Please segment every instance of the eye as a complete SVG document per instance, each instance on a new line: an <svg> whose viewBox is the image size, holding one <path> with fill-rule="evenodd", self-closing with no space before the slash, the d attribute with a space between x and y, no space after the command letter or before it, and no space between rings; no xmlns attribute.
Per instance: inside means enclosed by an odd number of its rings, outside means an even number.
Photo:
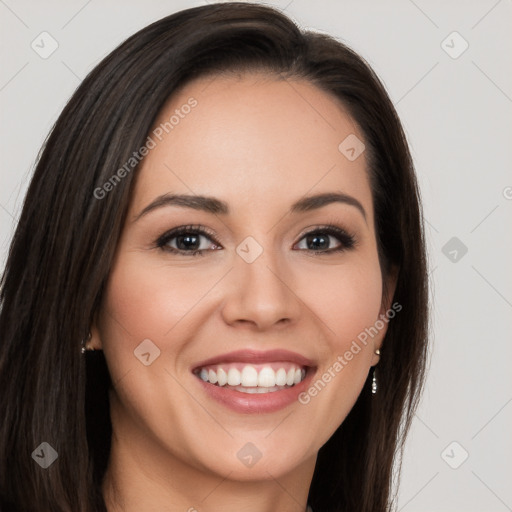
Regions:
<svg viewBox="0 0 512 512"><path fill-rule="evenodd" d="M355 237L337 226L331 225L327 225L309 232L302 238L298 245L298 248L307 250L313 253L332 253L339 252L353 248L355 244ZM335 247L331 247L332 243L336 244L337 241L337 245Z"/></svg>
<svg viewBox="0 0 512 512"><path fill-rule="evenodd" d="M169 231L160 236L156 242L156 246L161 249L172 253L183 254L190 256L204 255L204 252L208 250L218 250L220 247L214 239L214 235L205 228L198 226L190 225L188 226L180 226Z"/></svg>

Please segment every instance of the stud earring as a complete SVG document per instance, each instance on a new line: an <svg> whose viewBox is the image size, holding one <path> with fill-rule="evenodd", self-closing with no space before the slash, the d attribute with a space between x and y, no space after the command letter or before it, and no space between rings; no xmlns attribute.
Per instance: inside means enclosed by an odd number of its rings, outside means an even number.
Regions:
<svg viewBox="0 0 512 512"><path fill-rule="evenodd" d="M86 343L91 339L93 333L89 332L87 338L83 339L81 343L81 353L84 354L85 354L87 350L95 350L93 349L89 349L86 347Z"/></svg>

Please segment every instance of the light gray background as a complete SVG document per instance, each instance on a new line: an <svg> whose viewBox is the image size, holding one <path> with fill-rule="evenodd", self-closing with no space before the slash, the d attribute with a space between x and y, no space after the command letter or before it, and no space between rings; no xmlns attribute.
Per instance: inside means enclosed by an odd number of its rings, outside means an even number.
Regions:
<svg viewBox="0 0 512 512"><path fill-rule="evenodd" d="M370 62L384 82L404 124L413 153L424 200L430 256L433 320L433 349L427 387L406 448L397 510L408 512L439 511L494 512L512 510L512 402L512 273L510 269L512 198L512 58L512 0L448 1L407 0L385 1L338 1L276 0L268 3L280 7L302 26L330 33L344 40ZM137 1L64 0L56 1L0 0L1 48L0 95L1 114L0 235L0 269L4 265L7 248L39 148L64 105L87 72L126 37L155 20L176 11L205 3L200 1L155 0ZM60 46L48 59L42 59L30 46L42 31L48 31ZM455 54L463 48L463 40L449 34L456 30L470 47L455 59L444 50ZM443 247L455 236L455 245ZM470 456L456 469L463 459L466 452ZM461 244L468 248L463 256Z"/></svg>

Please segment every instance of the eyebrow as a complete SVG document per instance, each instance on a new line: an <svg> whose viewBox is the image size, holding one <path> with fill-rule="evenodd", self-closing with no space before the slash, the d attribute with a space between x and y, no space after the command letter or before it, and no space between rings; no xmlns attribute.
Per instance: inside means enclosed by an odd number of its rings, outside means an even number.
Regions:
<svg viewBox="0 0 512 512"><path fill-rule="evenodd" d="M159 196L149 204L134 218L134 222L151 211L163 207L170 206L174 206L193 209L221 215L229 215L229 207L227 203L219 199L212 197L196 195L174 194L164 194ZM360 211L366 221L367 220L366 211L360 202L355 198L347 194L331 192L318 194L301 198L292 205L290 209L290 213L300 213L307 212L318 209L333 203L343 203L354 207Z"/></svg>

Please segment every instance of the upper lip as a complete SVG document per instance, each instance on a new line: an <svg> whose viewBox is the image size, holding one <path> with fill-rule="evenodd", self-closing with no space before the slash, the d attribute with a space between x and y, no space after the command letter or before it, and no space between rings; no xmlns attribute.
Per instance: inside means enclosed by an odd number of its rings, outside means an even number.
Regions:
<svg viewBox="0 0 512 512"><path fill-rule="evenodd" d="M261 351L246 349L231 352L216 356L202 361L194 365L193 370L203 367L216 364L235 362L243 362L251 364L259 364L278 361L287 361L296 363L301 366L306 366L310 367L314 366L313 361L306 357L291 351L283 349L277 349L266 351Z"/></svg>

